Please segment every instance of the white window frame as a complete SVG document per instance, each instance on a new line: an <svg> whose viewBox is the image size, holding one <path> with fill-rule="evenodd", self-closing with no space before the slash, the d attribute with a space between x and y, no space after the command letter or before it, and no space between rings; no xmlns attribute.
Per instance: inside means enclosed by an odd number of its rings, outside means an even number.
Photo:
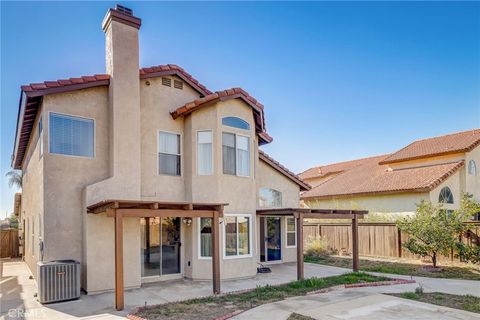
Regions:
<svg viewBox="0 0 480 320"><path fill-rule="evenodd" d="M230 216L237 217L248 217L249 219L249 254L245 255L240 255L237 253L237 255L233 255L227 256L226 253L226 225L225 218L223 221L223 255L223 259L227 260L232 259L236 259L251 258L253 255L253 242L252 244L253 235L252 224L253 226L252 219L252 214L235 214L229 213L231 214L224 214L224 218ZM236 227L237 233L236 232L237 239L237 251L238 253L238 220L236 221L237 229Z"/></svg>
<svg viewBox="0 0 480 320"><path fill-rule="evenodd" d="M202 256L201 253L201 219L203 219L199 217L197 220L197 224L198 242L198 259L203 260L211 260L212 258L213 257ZM214 220L212 219L214 218L207 218L210 219ZM212 237L213 235L213 230L212 231ZM212 226L212 230L213 229L213 225ZM214 223L213 222L212 220L212 224Z"/></svg>
<svg viewBox="0 0 480 320"><path fill-rule="evenodd" d="M214 166L215 161L214 156L214 139L213 130L209 129L204 129L206 130L197 130L196 133L196 140L197 144L196 151L196 156L197 164L196 162L197 168L197 175L202 176L209 176L213 175L215 168L215 164ZM212 143L211 141L212 149L211 147L212 159L212 169L211 173L207 174L200 174L199 171L199 151L198 153L199 147L199 139L198 139L200 131L201 132L209 132L211 133ZM223 143L222 146L223 148Z"/></svg>
<svg viewBox="0 0 480 320"><path fill-rule="evenodd" d="M297 246L297 219L294 217L285 217L285 247L288 248L296 248ZM295 244L293 245L288 245L288 234L290 233L294 233L295 235L294 240L295 238ZM288 219L293 219L294 221L295 228L293 232L292 231L288 231Z"/></svg>
<svg viewBox="0 0 480 320"><path fill-rule="evenodd" d="M236 157L237 158L238 153L238 144L237 137L239 136L247 138L248 144L248 166L249 170L248 171L248 175L243 175L239 174L238 166L238 162L237 159L236 159L235 166L236 164L236 176L241 177L250 177L251 175L252 166L251 165L251 155L252 157L251 150L251 145L252 145L251 141L250 136L241 134L235 133L235 141L236 145L235 146L235 150L236 154L235 155Z"/></svg>
<svg viewBox="0 0 480 320"><path fill-rule="evenodd" d="M157 132L157 153L156 157L157 169L157 175L159 176L174 177L178 177L176 178L182 177L184 172L183 163L183 141L183 137L182 133L169 131L158 129ZM160 133L165 133L179 135L180 151L180 175L172 175L160 173L159 169L160 165L159 163L160 151ZM177 155L179 154L174 154Z"/></svg>
<svg viewBox="0 0 480 320"><path fill-rule="evenodd" d="M96 122L94 118L90 118L82 116L70 114L61 113L59 112L49 111L48 114L47 124L48 130L48 152L50 155L59 156L71 157L75 158L88 159L95 159L96 155ZM93 121L93 154L91 157L89 156L69 155L60 153L55 153L51 152L51 147L50 134L51 136L50 128L50 124L51 114L54 114L66 117L77 118L85 120L89 120Z"/></svg>
<svg viewBox="0 0 480 320"><path fill-rule="evenodd" d="M473 176L477 176L477 168L476 163L472 158L470 161L469 159L468 166L468 174ZM471 169L472 168L473 168L473 172L472 174ZM472 166L473 163L473 167Z"/></svg>
<svg viewBox="0 0 480 320"><path fill-rule="evenodd" d="M224 175L231 176L244 177L248 178L251 177L252 167L251 163L252 153L252 145L251 138L249 135L241 134L235 132L227 131L222 131L222 174ZM231 134L234 135L235 143L235 175L228 174L224 173L223 168L223 133ZM248 140L248 153L249 157L248 161L249 165L249 170L248 175L240 175L238 171L238 160L237 162L238 149L237 136L241 136L247 138Z"/></svg>

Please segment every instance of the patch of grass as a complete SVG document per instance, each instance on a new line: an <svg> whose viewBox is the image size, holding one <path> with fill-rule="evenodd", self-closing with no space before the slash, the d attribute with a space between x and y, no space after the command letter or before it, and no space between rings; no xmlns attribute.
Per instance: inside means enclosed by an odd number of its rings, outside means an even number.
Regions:
<svg viewBox="0 0 480 320"><path fill-rule="evenodd" d="M399 297L409 299L432 304L448 307L462 310L476 313L480 313L480 298L475 296L467 295L456 295L436 292L432 293L424 293L420 295L413 292L407 292L399 294L390 294Z"/></svg>
<svg viewBox="0 0 480 320"><path fill-rule="evenodd" d="M360 259L360 271L375 272L394 274L409 275L436 278L447 278L473 280L480 280L480 269L469 266L462 267L458 266L441 266L442 271L436 272L430 272L424 269L425 264L418 264L399 261L383 261L368 259ZM334 256L318 257L305 256L304 260L307 262L346 268L351 268L351 258Z"/></svg>
<svg viewBox="0 0 480 320"><path fill-rule="evenodd" d="M401 294L401 297L406 299L417 300L420 298L420 295L414 292L405 292Z"/></svg>
<svg viewBox="0 0 480 320"><path fill-rule="evenodd" d="M190 319L203 320L210 319L230 313L239 310L246 310L264 304L284 299L289 297L305 295L306 293L342 284L348 284L381 281L389 280L387 278L374 276L360 272L324 278L313 278L296 281L281 285L273 286L268 285L259 287L252 291L241 293L234 293L221 296L213 296L154 306L140 309L137 315L150 320L183 319Z"/></svg>
<svg viewBox="0 0 480 320"><path fill-rule="evenodd" d="M314 318L313 318L296 313L292 313L288 318L287 320L314 320Z"/></svg>

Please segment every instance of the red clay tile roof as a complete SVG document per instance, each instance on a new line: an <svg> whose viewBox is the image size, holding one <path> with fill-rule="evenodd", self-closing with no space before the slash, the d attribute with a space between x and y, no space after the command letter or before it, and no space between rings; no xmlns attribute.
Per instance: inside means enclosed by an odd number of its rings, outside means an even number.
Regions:
<svg viewBox="0 0 480 320"><path fill-rule="evenodd" d="M480 129L471 130L445 135L437 137L419 140L412 143L392 154L381 162L382 164L386 164L418 159L427 157L438 156L462 152L468 152L480 144Z"/></svg>
<svg viewBox="0 0 480 320"><path fill-rule="evenodd" d="M311 187L308 183L304 182L301 178L289 170L287 168L271 157L263 151L259 149L259 159L263 161L269 165L273 168L281 173L294 182L298 185L300 186L300 190L303 191L309 190L312 188Z"/></svg>
<svg viewBox="0 0 480 320"><path fill-rule="evenodd" d="M33 83L29 85L25 85L21 86L21 90L24 92L27 97L36 97L54 93L65 92L87 88L91 87L109 85L109 81L110 77L108 74L98 74L91 76L84 76L77 78L72 78L53 81L47 81L40 83Z"/></svg>
<svg viewBox="0 0 480 320"><path fill-rule="evenodd" d="M366 162L370 161L372 157L367 157L369 158L364 158L347 161L336 163L326 165L318 166L308 169L298 175L302 179L322 178L332 174L337 174L355 167L363 164ZM377 158L380 156L374 156Z"/></svg>
<svg viewBox="0 0 480 320"><path fill-rule="evenodd" d="M67 92L99 86L109 86L110 76L106 74L98 74L91 76L83 76L78 78L74 78L52 81L46 81L42 83L33 83L29 85L21 86L21 94L17 119L17 127L12 162L13 169L21 169L22 164L30 138L31 133L41 101L42 96L56 93ZM169 75L176 75L196 90L202 95L207 95L212 94L210 90L200 83L182 68L176 65L170 64L139 69L139 75L140 79L144 79ZM22 114L22 102L25 108ZM26 100L22 101L24 93Z"/></svg>
<svg viewBox="0 0 480 320"><path fill-rule="evenodd" d="M254 98L241 88L234 88L215 92L204 97L196 99L178 108L171 113L173 119L183 116L185 116L203 107L216 102L239 98L252 107L254 111L256 126L256 131L259 136L262 143L270 143L273 139L265 132L264 106Z"/></svg>
<svg viewBox="0 0 480 320"><path fill-rule="evenodd" d="M365 159L360 165L355 166L324 182L309 191L302 194L301 199L318 198L328 198L360 195L411 192L428 192L437 186L464 165L464 161L442 164L425 166L413 168L397 169L392 170L386 165L380 165L379 162L385 159L385 156L379 156Z"/></svg>
<svg viewBox="0 0 480 320"><path fill-rule="evenodd" d="M202 84L182 68L177 65L171 64L162 65L144 68L140 69L140 79L145 79L154 77L158 77L168 75L175 75L179 77L199 92L203 95L208 95L212 93L207 87Z"/></svg>

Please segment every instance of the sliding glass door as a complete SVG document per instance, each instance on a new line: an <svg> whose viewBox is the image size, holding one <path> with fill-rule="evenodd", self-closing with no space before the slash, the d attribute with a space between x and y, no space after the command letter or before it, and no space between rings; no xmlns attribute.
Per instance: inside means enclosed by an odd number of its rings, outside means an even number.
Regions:
<svg viewBox="0 0 480 320"><path fill-rule="evenodd" d="M180 256L181 236L180 229L181 225L180 218L141 218L141 253L142 263L141 267L142 277L163 276L161 275L178 274L181 272L180 263Z"/></svg>

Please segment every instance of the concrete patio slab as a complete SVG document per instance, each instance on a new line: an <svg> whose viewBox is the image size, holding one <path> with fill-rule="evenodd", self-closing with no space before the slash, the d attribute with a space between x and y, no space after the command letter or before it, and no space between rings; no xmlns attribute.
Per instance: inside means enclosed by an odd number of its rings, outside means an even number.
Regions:
<svg viewBox="0 0 480 320"><path fill-rule="evenodd" d="M114 292L90 295L82 295L79 300L41 305L34 296L37 290L35 281L28 278L31 274L25 263L19 260L1 260L3 268L2 272L0 298L0 319L33 319L37 320L98 319L107 320L121 319L134 308L138 306L160 304L175 301L212 295L212 281L195 281L184 279L145 284L140 288L125 291L125 310L120 312L114 310ZM266 285L276 285L296 280L296 263L283 264L271 265L272 273L266 274L260 274L252 278L236 280L226 280L221 283L223 292L228 292L248 289ZM475 281L419 278L426 292L435 291L452 293L480 295L479 282ZM326 277L348 273L352 271L348 269L305 263L305 277ZM413 291L419 284L406 284L404 285L387 286L368 288L359 288L349 289L350 294L355 295L357 291L363 294L367 293L398 292ZM328 298L319 297L314 298L319 301ZM396 275L391 277L404 278L410 278ZM310 298L304 297L306 305ZM344 296L337 296L338 300ZM23 317L18 316L23 312Z"/></svg>
<svg viewBox="0 0 480 320"><path fill-rule="evenodd" d="M232 318L238 320L257 320L270 319L283 320L287 319L293 312L321 320L337 320L341 319L345 320L349 319L362 320L379 320L416 319L457 320L471 320L480 319L480 315L455 309L432 305L381 294L348 289L329 292L316 295L297 297L257 307Z"/></svg>

